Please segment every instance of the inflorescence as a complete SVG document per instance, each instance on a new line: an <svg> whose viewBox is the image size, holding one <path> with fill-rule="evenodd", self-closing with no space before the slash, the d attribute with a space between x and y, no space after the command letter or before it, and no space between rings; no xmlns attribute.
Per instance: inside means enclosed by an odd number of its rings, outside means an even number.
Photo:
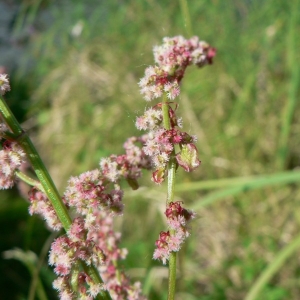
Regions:
<svg viewBox="0 0 300 300"><path fill-rule="evenodd" d="M148 133L140 137L131 137L124 144L125 154L102 158L98 169L86 172L76 177L71 177L63 197L64 203L73 216L73 222L66 234L56 239L52 244L49 256L49 264L54 266L54 270L58 277L52 285L57 289L62 300L83 299L94 299L103 289L107 289L114 300L146 300L141 291L140 283L130 284L129 279L124 272L118 270L118 262L126 257L128 250L119 248L120 234L113 230L113 217L122 214L123 208L122 200L123 194L120 185L120 180L125 179L134 190L138 188L138 181L143 169L154 169L151 180L160 185L167 176L168 165L171 159L179 166L189 173L200 165L197 149L195 145L196 137L182 131L182 119L176 116L177 104L173 101L180 93L180 84L188 65L194 65L201 67L211 63L216 50L196 37L187 40L180 36L170 38L164 38L161 46L154 47L154 57L156 65L148 67L139 83L141 93L147 102L164 95L168 98L167 102L157 104L150 108L141 116L136 118L136 127L140 130L147 130ZM153 257L160 260L165 264L169 258L171 252L178 252L185 238L189 236L187 223L195 217L194 213L182 207L182 202L169 202L165 212L169 229L159 235ZM10 130L4 122L0 122L0 141L2 145L0 152L0 189L11 188L16 180L15 173L27 157L16 141L7 140ZM30 206L29 210L30 214L40 214L52 230L60 230L62 225L46 195L37 187L33 187L29 193ZM83 262L88 266L93 264L99 271L104 281L104 284L95 283L89 275L79 266L79 262ZM0 74L0 95L10 90L7 74ZM162 105L167 105L170 127L165 129Z"/></svg>
<svg viewBox="0 0 300 300"><path fill-rule="evenodd" d="M166 95L168 101L164 104L168 106L169 128L165 128L162 109L163 103L159 103L145 111L143 115L137 118L136 123L136 127L140 130L148 130L148 138L143 148L144 152L151 157L152 163L155 170L152 175L152 179L155 183L160 184L164 181L167 175L168 167L171 158L175 159L177 166L181 167L188 172L192 171L198 167L201 163L198 157L198 153L195 143L197 138L181 130L182 126L182 119L176 116L177 104L172 102L180 93L180 85L187 67L192 64L201 67L208 64L212 64L212 60L215 55L216 50L203 41L199 41L198 37L193 37L187 41L181 36L177 36L172 38L164 38L161 46L154 47L154 57L156 65L148 67L145 71L145 75L139 82L140 90L146 101L150 101L156 98ZM165 264L169 257L171 252L178 252L182 243L189 234L187 228L187 222L195 217L194 213L183 208L179 202L170 202L167 207L166 214L169 231L160 233L159 238L156 242L156 249L153 256L154 259L159 259Z"/></svg>

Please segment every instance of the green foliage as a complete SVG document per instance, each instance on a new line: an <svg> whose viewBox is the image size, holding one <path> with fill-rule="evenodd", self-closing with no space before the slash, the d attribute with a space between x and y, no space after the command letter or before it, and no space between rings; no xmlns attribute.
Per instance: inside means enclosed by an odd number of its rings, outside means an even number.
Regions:
<svg viewBox="0 0 300 300"><path fill-rule="evenodd" d="M32 94L31 100L19 108L21 118L27 110L27 125L56 182L62 191L69 176L97 167L101 157L114 153L121 153L123 143L128 136L140 134L134 127L135 118L144 111L145 103L139 93L137 83L147 65L153 64L151 49L165 36L182 35L188 37L187 29L216 47L218 52L213 66L201 70L191 69L183 80L179 111L184 121L184 127L189 133L198 135L198 149L202 165L193 173L178 173L178 195L188 206L197 209L198 218L192 225L192 234L179 259L179 278L178 299L198 299L203 300L244 299L256 279L296 237L300 226L300 197L295 170L300 164L299 113L299 48L300 12L298 0L286 1L273 0L259 1L187 1L192 29L188 28L179 1L134 0L120 1L65 1L31 1L33 6L23 4L17 24L36 26L36 32L28 42L30 46L25 55L30 62L19 71L20 88L15 98L27 99L27 94ZM117 226L123 233L123 245L129 249L128 260L123 263L132 278L141 280L150 299L165 299L167 269L152 260L154 245L160 231L165 229L162 216L165 202L165 186L157 187L149 179L149 174L145 174L140 191L126 193L124 219ZM2 228L10 228L3 237L3 252L16 246L39 253L36 237L46 240L47 232L37 233L35 225L24 235L22 230L29 227L25 204L14 194L12 203L2 208L1 215L6 216ZM264 284L260 294L264 299L297 300L300 292L299 277L299 260L291 253L293 260L285 260ZM18 291L7 291L3 299L16 299L27 298L30 276L24 269L22 279L15 274L9 277ZM180 187L193 182L204 186L208 180L214 180L211 189L193 188L180 192ZM51 290L49 281L42 278L46 287ZM282 174L292 176L295 180L287 180ZM248 177L267 173L265 177ZM30 236L30 241L24 242L24 236ZM16 25L15 35L22 26Z"/></svg>

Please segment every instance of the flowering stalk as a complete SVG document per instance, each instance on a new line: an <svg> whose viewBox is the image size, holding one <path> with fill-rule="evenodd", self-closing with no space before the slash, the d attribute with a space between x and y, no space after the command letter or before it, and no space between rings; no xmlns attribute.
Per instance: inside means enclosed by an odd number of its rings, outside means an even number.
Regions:
<svg viewBox="0 0 300 300"><path fill-rule="evenodd" d="M189 65L194 64L199 67L212 63L212 60L215 54L215 49L211 47L205 42L201 41L196 37L186 40L180 36L170 38L164 38L162 46L156 46L153 51L156 65L148 67L145 71L145 76L140 80L139 84L141 91L146 101L161 97L163 98L162 102L154 106L146 111L143 116L137 118L136 125L139 130L149 130L148 138L144 147L144 152L152 158L152 162L155 169L152 176L152 180L158 184L162 183L168 177L167 205L165 213L169 230L160 232L159 238L156 242L157 247L154 252L153 258L162 260L164 265L169 260L169 279L168 300L174 300L175 295L176 277L176 255L185 239L189 235L187 225L188 222L195 217L194 213L183 208L180 202L173 202L176 170L179 166L188 172L192 171L201 164L197 156L197 149L195 145L196 137L180 130L182 126L182 120L176 116L177 104L172 101L180 94L180 84L184 76L185 70ZM171 108L175 104L175 109Z"/></svg>
<svg viewBox="0 0 300 300"><path fill-rule="evenodd" d="M187 66L194 64L199 67L212 63L216 50L196 37L186 40L180 36L165 39L163 45L154 48L155 66L148 67L145 72L145 76L139 83L144 99L149 101L155 98L163 97L163 101L145 111L144 115L136 119L137 129L150 131L141 137L130 137L124 144L125 154L100 159L100 168L70 178L65 193L61 198L50 176L26 132L24 132L4 101L0 96L0 112L6 124L0 121L0 140L4 139L0 153L0 188L8 188L13 186L16 177L34 186L29 193L30 207L29 214L40 214L46 221L48 226L54 230L65 229L66 234L58 238L52 243L49 258L49 264L54 266L54 270L58 277L52 284L58 290L61 300L91 299L120 300L147 300L142 294L139 281L131 285L128 277L118 267L118 262L126 257L127 250L118 248L120 236L113 228L113 217L122 214L123 208L120 181L124 178L133 189L139 188L137 180L141 175L141 170L153 167L152 180L159 185L168 177L168 185L166 215L168 230L160 232L153 258L159 259L165 264L169 260L169 283L168 300L174 300L176 277L176 254L189 234L187 224L196 214L182 207L183 201L174 202L175 177L177 168L181 167L188 172L192 171L201 164L195 144L197 138L181 130L183 121L176 114L178 106L173 100L180 94L180 84ZM25 158L26 153L40 182L34 181L19 170ZM0 95L10 89L7 77L0 74ZM69 210L75 218L70 219ZM142 149L136 144L143 144Z"/></svg>

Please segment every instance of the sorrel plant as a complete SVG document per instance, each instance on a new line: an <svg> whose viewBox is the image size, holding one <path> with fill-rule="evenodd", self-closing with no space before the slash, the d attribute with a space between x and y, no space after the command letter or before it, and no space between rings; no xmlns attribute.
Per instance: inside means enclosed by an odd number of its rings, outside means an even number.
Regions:
<svg viewBox="0 0 300 300"><path fill-rule="evenodd" d="M184 241L189 235L188 223L195 217L195 213L183 207L183 201L174 201L175 176L178 168L182 167L186 172L191 172L199 166L198 151L195 145L196 137L182 130L182 119L177 117L178 103L173 101L180 95L180 86L187 67L192 64L201 67L212 63L216 50L196 37L187 40L180 36L164 38L161 46L154 47L155 66L146 67L145 74L139 83L141 93L146 101L162 98L161 102L155 104L145 110L144 114L136 119L136 128L147 131L143 136L128 138L124 144L124 154L102 158L98 169L88 171L76 177L71 177L64 194L60 195L28 135L22 128L1 96L0 107L1 116L0 133L2 149L0 153L0 188L4 189L11 188L19 179L32 186L29 195L29 214L40 214L52 231L64 229L65 234L57 238L52 244L49 255L49 261L58 277L53 283L53 287L58 290L60 298L64 300L75 299L147 299L142 295L140 282L131 284L127 275L118 268L119 262L127 256L127 249L119 249L120 233L113 230L113 218L123 212L121 181L125 179L134 190L138 188L138 181L143 169L152 171L152 179L157 185L167 180L167 199L160 199L166 202L165 214L168 227L167 231L162 231L155 243L156 248L152 257L169 266L168 300L174 299L176 282L176 256ZM2 95L11 89L7 75L0 74L0 91ZM36 174L36 180L21 172L21 166L28 160Z"/></svg>

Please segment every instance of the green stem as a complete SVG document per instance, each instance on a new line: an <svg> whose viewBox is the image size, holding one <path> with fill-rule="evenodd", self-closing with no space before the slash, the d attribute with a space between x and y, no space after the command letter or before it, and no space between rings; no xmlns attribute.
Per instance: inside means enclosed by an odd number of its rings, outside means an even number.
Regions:
<svg viewBox="0 0 300 300"><path fill-rule="evenodd" d="M168 180L167 201L168 203L172 202L174 198L175 180L176 173L175 150L173 150L171 154L170 159L168 166ZM176 284L176 264L177 252L173 252L170 254L169 265L168 298L168 300L174 300ZM164 94L163 99L162 107L163 117L163 125L166 130L170 130L171 128L170 120L169 115L169 111L168 100L166 94ZM171 233L172 235L172 230Z"/></svg>
<svg viewBox="0 0 300 300"><path fill-rule="evenodd" d="M185 24L186 30L189 36L191 36L193 35L191 21L190 15L189 13L187 0L180 0L180 5L183 16L183 17Z"/></svg>
<svg viewBox="0 0 300 300"><path fill-rule="evenodd" d="M10 128L20 146L22 147L31 163L32 166L45 192L66 232L71 227L72 221L55 185L50 175L33 144L26 132L22 128L6 103L4 99L0 95L0 111L5 121ZM94 266L88 266L84 268L89 275L94 281L96 283L103 283L102 279ZM104 290L98 298L100 299L111 300L109 293Z"/></svg>
<svg viewBox="0 0 300 300"><path fill-rule="evenodd" d="M171 128L170 120L169 115L169 108L168 99L166 94L164 94L163 97L162 107L163 119L163 125L166 130L170 130Z"/></svg>
<svg viewBox="0 0 300 300"><path fill-rule="evenodd" d="M22 180L24 182L31 186L33 186L35 187L44 193L45 193L43 187L40 182L30 177L24 173L18 170L16 171L15 172L15 176Z"/></svg>
<svg viewBox="0 0 300 300"><path fill-rule="evenodd" d="M168 283L169 287L168 292L168 300L173 300L175 296L176 282L176 266L177 256L177 252L171 252L169 260L169 279Z"/></svg>

